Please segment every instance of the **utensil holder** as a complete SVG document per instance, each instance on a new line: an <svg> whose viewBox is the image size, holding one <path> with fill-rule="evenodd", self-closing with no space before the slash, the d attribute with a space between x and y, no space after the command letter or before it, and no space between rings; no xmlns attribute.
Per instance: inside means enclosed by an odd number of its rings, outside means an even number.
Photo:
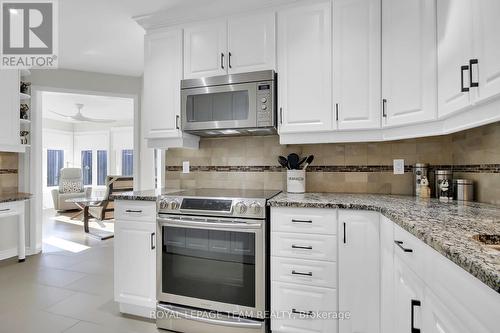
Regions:
<svg viewBox="0 0 500 333"><path fill-rule="evenodd" d="M306 171L304 170L287 170L287 192L292 193L305 193L306 183Z"/></svg>

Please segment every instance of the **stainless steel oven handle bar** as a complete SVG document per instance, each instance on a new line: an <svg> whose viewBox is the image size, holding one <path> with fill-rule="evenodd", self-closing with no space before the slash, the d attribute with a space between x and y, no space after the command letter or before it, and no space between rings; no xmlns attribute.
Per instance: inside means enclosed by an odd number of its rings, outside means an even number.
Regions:
<svg viewBox="0 0 500 333"><path fill-rule="evenodd" d="M168 305L160 304L159 303L158 308L163 311L170 315L186 319L214 325L225 326L238 328L261 329L264 324L263 322L253 321L246 319L233 319L229 317L226 320L209 318L202 317L198 317L185 312L176 310L176 307Z"/></svg>
<svg viewBox="0 0 500 333"><path fill-rule="evenodd" d="M219 228L239 230L244 229L262 229L262 223L256 222L223 222L223 220L218 220L222 222L207 222L197 221L182 219L171 219L163 217L158 217L158 223L165 224L171 226L187 226L203 228Z"/></svg>

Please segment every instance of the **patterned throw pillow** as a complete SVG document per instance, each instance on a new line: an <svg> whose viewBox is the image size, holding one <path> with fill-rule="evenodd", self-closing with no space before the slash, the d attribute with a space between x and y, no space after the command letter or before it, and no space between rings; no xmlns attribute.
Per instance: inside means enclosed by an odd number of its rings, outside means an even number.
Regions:
<svg viewBox="0 0 500 333"><path fill-rule="evenodd" d="M62 184L61 193L77 193L82 192L82 184L80 181L64 180L63 179Z"/></svg>

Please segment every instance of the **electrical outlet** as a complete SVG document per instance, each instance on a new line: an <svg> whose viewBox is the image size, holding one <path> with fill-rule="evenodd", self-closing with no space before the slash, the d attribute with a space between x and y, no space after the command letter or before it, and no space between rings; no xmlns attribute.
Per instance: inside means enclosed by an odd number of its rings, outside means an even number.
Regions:
<svg viewBox="0 0 500 333"><path fill-rule="evenodd" d="M393 162L393 173L397 175L400 174L404 174L404 167L405 169L404 159L394 159Z"/></svg>
<svg viewBox="0 0 500 333"><path fill-rule="evenodd" d="M183 169L183 171L181 172L185 173L189 173L190 171L190 162L188 161L183 161L182 165Z"/></svg>

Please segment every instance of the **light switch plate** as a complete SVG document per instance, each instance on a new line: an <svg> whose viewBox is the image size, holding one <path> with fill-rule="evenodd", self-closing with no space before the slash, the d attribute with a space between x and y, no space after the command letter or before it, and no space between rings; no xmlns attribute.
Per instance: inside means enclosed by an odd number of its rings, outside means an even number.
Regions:
<svg viewBox="0 0 500 333"><path fill-rule="evenodd" d="M188 161L183 161L182 165L183 169L183 171L181 172L185 173L189 173L190 171L190 162Z"/></svg>
<svg viewBox="0 0 500 333"><path fill-rule="evenodd" d="M404 159L394 159L393 162L393 173L397 175L398 174L404 174Z"/></svg>

